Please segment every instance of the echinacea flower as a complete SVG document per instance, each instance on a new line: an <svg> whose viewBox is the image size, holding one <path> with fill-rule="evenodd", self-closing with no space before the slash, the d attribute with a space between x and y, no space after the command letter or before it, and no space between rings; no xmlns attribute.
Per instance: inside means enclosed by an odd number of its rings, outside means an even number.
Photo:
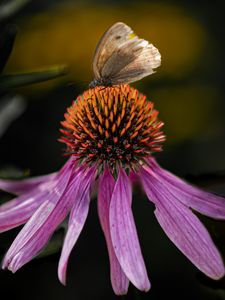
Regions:
<svg viewBox="0 0 225 300"><path fill-rule="evenodd" d="M162 130L163 123L158 120L158 113L154 108L152 102L147 101L146 97L128 85L110 87L97 87L88 90L78 97L66 112L61 131L63 135L60 140L66 144L66 154L70 157L64 166L59 172L44 176L20 181L0 180L0 187L4 190L17 194L18 197L0 206L0 231L3 232L20 225L26 223L10 247L3 260L3 267L15 272L39 253L47 243L58 226L70 213L67 230L58 267L58 277L64 285L66 281L66 272L69 256L82 230L89 210L90 196L93 184L98 185L98 212L100 221L105 237L109 254L112 288L117 295L126 294L130 282L139 289L145 291L149 290L150 284L140 246L132 212L132 186L133 178L140 181L149 199L155 206L155 215L162 228L171 240L190 261L201 271L211 278L218 279L225 275L223 260L206 229L193 212L192 209L205 215L217 219L225 219L225 199L219 196L201 190L185 182L159 166L153 156L154 152L161 151L162 143L165 139Z"/></svg>

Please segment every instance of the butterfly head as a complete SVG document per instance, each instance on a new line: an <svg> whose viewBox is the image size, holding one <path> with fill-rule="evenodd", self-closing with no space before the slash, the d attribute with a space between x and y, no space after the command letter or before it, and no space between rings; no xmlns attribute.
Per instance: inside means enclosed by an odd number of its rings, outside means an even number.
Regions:
<svg viewBox="0 0 225 300"><path fill-rule="evenodd" d="M90 88L94 88L98 86L103 86L105 87L112 86L112 82L110 78L101 78L99 79L95 79L90 82L89 87Z"/></svg>

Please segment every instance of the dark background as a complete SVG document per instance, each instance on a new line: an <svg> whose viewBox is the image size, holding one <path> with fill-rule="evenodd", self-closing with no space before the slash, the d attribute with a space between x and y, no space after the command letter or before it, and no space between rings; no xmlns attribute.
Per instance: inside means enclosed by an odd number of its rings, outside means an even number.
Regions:
<svg viewBox="0 0 225 300"><path fill-rule="evenodd" d="M29 2L21 10L6 21L17 25L19 30L13 51L4 73L17 72L65 63L70 66L68 75L48 82L10 91L7 97L18 94L23 97L23 113L15 120L8 120L7 130L2 133L0 141L0 176L17 177L50 173L60 168L66 159L62 155L63 145L57 142L59 135L58 129L66 108L78 94L87 88L88 82L92 79L91 62L94 49L102 33L116 21L123 21L132 27L138 35L152 42L162 54L162 65L155 74L133 85L150 98L160 112L160 117L165 123L165 131L167 138L163 152L156 157L162 166L198 185L224 195L225 191L225 96L224 73L225 23L223 1L100 1L60 1L34 0ZM93 199L87 222L71 256L68 269L68 282L65 288L57 280L57 264L60 252L57 247L53 250L54 254L36 259L25 266L15 274L0 270L0 289L2 294L19 299L75 299L79 300L104 299L116 299L110 284L108 258L104 239L99 223L96 210L96 201ZM133 210L152 288L147 294L138 292L131 286L128 294L124 299L221 299L225 299L225 281L214 282L204 277L178 250L167 238L154 218L153 207L140 192L134 191ZM225 223L203 219L221 251L225 254ZM0 236L0 249L2 256L19 230L15 229ZM5 103L4 95L0 103Z"/></svg>

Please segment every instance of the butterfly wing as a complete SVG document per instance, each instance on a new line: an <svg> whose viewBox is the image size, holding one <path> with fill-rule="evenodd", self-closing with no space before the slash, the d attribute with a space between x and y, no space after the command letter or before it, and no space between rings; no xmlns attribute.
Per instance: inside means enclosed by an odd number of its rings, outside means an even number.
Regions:
<svg viewBox="0 0 225 300"><path fill-rule="evenodd" d="M141 47L143 48L139 51L133 50L135 54L136 54L134 59L129 63L118 71L116 74L112 74L111 76L111 80L112 84L130 83L142 79L142 78L152 74L155 72L154 69L160 66L161 62L161 56L157 48L156 48L151 44L148 43L148 45Z"/></svg>
<svg viewBox="0 0 225 300"><path fill-rule="evenodd" d="M135 35L130 27L123 23L118 22L108 29L101 39L96 48L93 63L93 68L95 79L106 78L110 78L112 84L126 83L135 81L153 73L153 69L159 66L161 62L161 57L158 50L151 44L145 40L139 38Z"/></svg>
<svg viewBox="0 0 225 300"><path fill-rule="evenodd" d="M112 55L113 53L117 52L117 51L121 45L126 43L129 39L129 34L130 36L133 32L131 28L125 24L120 22L117 22L107 30L100 40L97 46L94 54L93 65L93 70L95 78L96 79L98 79L102 77L102 71L107 61Z"/></svg>

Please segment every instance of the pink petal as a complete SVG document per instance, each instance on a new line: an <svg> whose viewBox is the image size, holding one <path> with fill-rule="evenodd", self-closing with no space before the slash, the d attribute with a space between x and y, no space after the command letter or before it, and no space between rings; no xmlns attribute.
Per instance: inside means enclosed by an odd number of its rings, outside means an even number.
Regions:
<svg viewBox="0 0 225 300"><path fill-rule="evenodd" d="M79 176L76 184L77 188L74 192L73 196L74 200L74 203L71 211L70 216L67 233L65 238L61 255L58 268L58 277L62 284L66 285L66 273L68 261L71 252L82 230L87 217L90 201L90 186L93 180L94 173L96 169L92 168L83 176Z"/></svg>
<svg viewBox="0 0 225 300"><path fill-rule="evenodd" d="M115 185L111 200L109 216L111 237L115 253L120 264L123 270L127 277L138 289L146 291L150 290L150 283L148 278L146 269L144 261L142 255L139 243L137 233L131 208L132 195L131 192L131 184L125 172L121 169L119 173L117 181Z"/></svg>
<svg viewBox="0 0 225 300"><path fill-rule="evenodd" d="M146 171L142 171L141 176L145 191L149 199L155 204L156 208L155 214L162 228L171 240L183 254L187 256L196 267L208 276L214 279L218 279L224 276L225 271L222 259L209 234L203 225L188 207L187 207L176 198L170 191L170 186L166 186L159 181L153 175Z"/></svg>
<svg viewBox="0 0 225 300"><path fill-rule="evenodd" d="M19 180L10 180L0 179L0 189L13 194L20 195L29 192L33 189L35 188L42 183L52 179L55 177L56 173L52 173L47 175L30 178Z"/></svg>
<svg viewBox="0 0 225 300"><path fill-rule="evenodd" d="M111 174L107 169L100 179L99 187L98 202L98 212L100 221L105 237L107 245L109 256L110 261L111 281L113 289L116 295L123 295L127 293L129 285L129 281L123 271L116 256L114 251L110 234L109 213L110 202L115 184L115 180Z"/></svg>
<svg viewBox="0 0 225 300"><path fill-rule="evenodd" d="M14 272L17 270L27 262L31 260L45 245L58 225L65 217L71 206L73 189L75 185L74 181L76 181L76 172L71 179L71 175L74 171L74 165L72 160L69 160L61 171L61 174L58 179L57 185L52 188L49 195L32 216L17 236L6 255L3 262L3 268L8 268ZM69 188L67 186L69 181ZM78 172L79 175L82 172Z"/></svg>
<svg viewBox="0 0 225 300"><path fill-rule="evenodd" d="M73 158L70 158L66 163L59 172L50 174L51 175L46 175L46 180L39 184L29 191L28 191L23 195L5 203L1 205L0 206L0 212L5 212L11 209L15 209L18 206L23 205L22 202L27 201L28 198L28 204L29 206L29 201L33 201L30 198L36 197L41 198L40 196L43 192L46 198L46 193L51 195L51 191L55 189L55 187L59 181L63 180L64 176L68 173L67 170L75 166L77 164L76 163ZM44 178L44 176L41 177Z"/></svg>
<svg viewBox="0 0 225 300"><path fill-rule="evenodd" d="M28 201L26 200L38 196L38 194L49 193L50 193L51 190L56 184L60 175L60 171L59 174L57 176L51 177L47 180L39 185L28 191L22 195L11 200L5 203L0 206L0 213L2 212L6 212L12 209L14 209L18 206L23 205L23 202Z"/></svg>
<svg viewBox="0 0 225 300"><path fill-rule="evenodd" d="M158 165L154 159L150 159L151 168L154 172L154 176L164 185L169 188L171 193L180 201L184 204L201 213L205 215L216 219L220 219L225 220L225 198L218 196L200 189L191 185L167 171L163 169Z"/></svg>
<svg viewBox="0 0 225 300"><path fill-rule="evenodd" d="M24 194L12 200L7 202L0 206L0 232L6 231L23 224L27 222L27 221L38 207L47 199L45 198L51 198L56 196L52 192L57 187L58 182L62 182L62 185L66 183L68 179L65 175L65 173L68 167L73 165L73 161L69 160L61 170L57 174L47 175L46 177L46 181L40 184Z"/></svg>
<svg viewBox="0 0 225 300"><path fill-rule="evenodd" d="M45 191L37 193L33 191L26 194L8 202L0 208L0 232L2 232L6 231L23 224L27 222L27 221L38 207L46 200L46 198L49 194L49 192Z"/></svg>

